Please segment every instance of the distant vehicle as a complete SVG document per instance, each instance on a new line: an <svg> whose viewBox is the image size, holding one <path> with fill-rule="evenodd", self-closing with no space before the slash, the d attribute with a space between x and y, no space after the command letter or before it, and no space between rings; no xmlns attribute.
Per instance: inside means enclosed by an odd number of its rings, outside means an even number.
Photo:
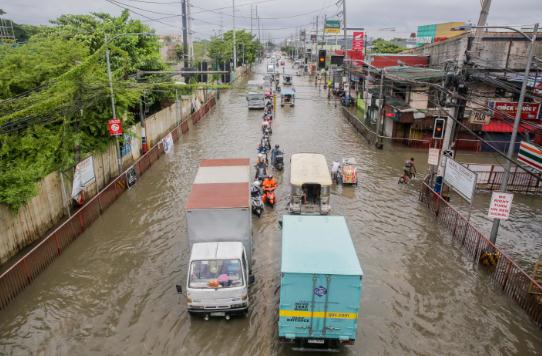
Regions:
<svg viewBox="0 0 542 356"><path fill-rule="evenodd" d="M252 228L251 221L251 208L249 204L249 187L250 161L244 159L214 159L202 161L192 186L192 190L187 200L186 208L188 240L191 251L187 272L186 297L189 314L201 314L206 320L211 316L221 316L229 319L230 315L245 313L249 307L248 284L253 278L251 274ZM182 293L182 287L177 285L177 291Z"/></svg>
<svg viewBox="0 0 542 356"><path fill-rule="evenodd" d="M279 341L292 344L295 351L334 351L342 345L352 345L356 341L360 302L363 284L363 273L344 216L322 216L283 216L279 314L278 327Z"/></svg>
<svg viewBox="0 0 542 356"><path fill-rule="evenodd" d="M258 92L249 92L246 97L248 108L249 109L264 109L265 107L265 93L262 91Z"/></svg>
<svg viewBox="0 0 542 356"><path fill-rule="evenodd" d="M330 202L330 190L332 183L325 156L321 154L311 153L298 153L291 156L291 165L290 182L291 188L290 201L288 205L288 211L293 214L319 214L326 215L331 211Z"/></svg>
<svg viewBox="0 0 542 356"><path fill-rule="evenodd" d="M357 163L355 158L346 158L342 160L341 168L337 177L337 183L342 184L349 184L356 185L358 184L357 173Z"/></svg>
<svg viewBox="0 0 542 356"><path fill-rule="evenodd" d="M274 74L276 71L275 64L268 64L267 67L267 73L272 74Z"/></svg>
<svg viewBox="0 0 542 356"><path fill-rule="evenodd" d="M284 87L281 91L281 107L285 107L283 106L288 105L292 108L295 104L295 91L293 88L289 87Z"/></svg>

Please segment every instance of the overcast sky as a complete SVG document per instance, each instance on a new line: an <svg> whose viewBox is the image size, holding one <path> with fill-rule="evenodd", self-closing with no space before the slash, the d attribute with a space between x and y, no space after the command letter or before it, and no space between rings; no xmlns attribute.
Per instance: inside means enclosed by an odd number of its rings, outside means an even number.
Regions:
<svg viewBox="0 0 542 356"><path fill-rule="evenodd" d="M417 25L455 21L467 21L477 22L480 10L480 0L347 0L347 27L364 27L368 35L372 37L382 36L386 38L407 36L412 32L416 32ZM180 33L181 23L180 18L181 8L179 0L2 0L0 7L8 13L4 16L19 23L44 24L62 14L71 13L107 12L118 15L123 7L129 7L132 11L132 16L146 22L162 34L173 34ZM337 11L336 0L236 0L236 27L250 29L251 4L257 5L263 33L277 41L294 33L297 27L303 27L308 30L314 29L315 17L319 14L321 30L323 16L336 17ZM192 8L192 28L195 39L208 38L220 30L221 23L225 31L232 28L232 9L230 0L191 0ZM542 20L542 0L493 0L488 22L493 25L516 25L531 24ZM379 31L384 28L395 28L395 32L387 30Z"/></svg>

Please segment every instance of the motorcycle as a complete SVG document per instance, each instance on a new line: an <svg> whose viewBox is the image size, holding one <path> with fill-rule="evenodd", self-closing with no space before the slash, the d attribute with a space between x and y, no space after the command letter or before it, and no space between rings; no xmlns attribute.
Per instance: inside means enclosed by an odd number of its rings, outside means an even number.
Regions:
<svg viewBox="0 0 542 356"><path fill-rule="evenodd" d="M275 188L264 188L264 193L262 197L262 200L264 204L269 204L273 208L276 202Z"/></svg>
<svg viewBox="0 0 542 356"><path fill-rule="evenodd" d="M272 162L275 169L279 170L280 171L283 169L284 165L284 157L283 152L277 152L274 157L274 161Z"/></svg>
<svg viewBox="0 0 542 356"><path fill-rule="evenodd" d="M258 196L251 196L251 205L252 213L258 217L259 218L260 218L263 212L264 208L263 201L262 203L262 198L259 194Z"/></svg>
<svg viewBox="0 0 542 356"><path fill-rule="evenodd" d="M267 170L265 165L257 165L256 168L256 174L255 179L256 179L261 182L263 182L263 181L267 175Z"/></svg>
<svg viewBox="0 0 542 356"><path fill-rule="evenodd" d="M261 141L261 145L267 149L268 151L271 150L271 145L270 141L269 136L264 134Z"/></svg>

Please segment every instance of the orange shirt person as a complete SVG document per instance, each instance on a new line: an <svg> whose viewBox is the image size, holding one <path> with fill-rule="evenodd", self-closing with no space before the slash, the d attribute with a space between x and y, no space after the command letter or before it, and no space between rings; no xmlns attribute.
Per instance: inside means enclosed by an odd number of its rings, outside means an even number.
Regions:
<svg viewBox="0 0 542 356"><path fill-rule="evenodd" d="M267 178L265 178L262 184L264 191L276 189L277 185L277 183L273 176L274 175L268 175Z"/></svg>

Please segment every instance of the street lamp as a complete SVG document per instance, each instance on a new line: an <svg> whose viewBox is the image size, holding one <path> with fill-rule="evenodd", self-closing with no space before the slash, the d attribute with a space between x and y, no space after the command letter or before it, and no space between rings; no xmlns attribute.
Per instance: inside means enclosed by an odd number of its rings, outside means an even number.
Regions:
<svg viewBox="0 0 542 356"><path fill-rule="evenodd" d="M157 36L153 33L121 33L108 38L108 34L105 34L104 39L104 44L106 47L106 61L110 91L111 99L112 111L113 119L117 119L116 114L115 99L113 86L111 66L110 63L110 51L108 46L111 41L115 39L123 36L134 35L140 35ZM118 175L120 175L122 170L122 165L120 147L118 136L115 136L117 155ZM144 127L142 122L142 129L144 133Z"/></svg>
<svg viewBox="0 0 542 356"><path fill-rule="evenodd" d="M539 23L535 23L531 37L524 32L515 28L507 26L477 26L469 25L461 26L451 29L454 30L466 31L477 28L488 29L507 29L519 33L530 42L528 51L527 62L524 74L519 100L509 147L508 147L506 167L504 177L501 183L500 191L507 192L508 183L512 162L512 158L514 150L523 107L526 90L530 72L530 69L534 55L534 51ZM491 242L495 243L497 236L500 223L500 219L494 219L493 222L490 238Z"/></svg>

